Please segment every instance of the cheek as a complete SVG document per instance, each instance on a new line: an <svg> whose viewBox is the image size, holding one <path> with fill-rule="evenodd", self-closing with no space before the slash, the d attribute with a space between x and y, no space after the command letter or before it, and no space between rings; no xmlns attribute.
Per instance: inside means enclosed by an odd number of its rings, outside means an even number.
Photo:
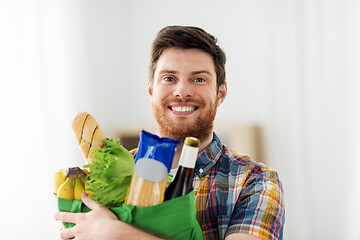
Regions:
<svg viewBox="0 0 360 240"><path fill-rule="evenodd" d="M161 91L163 90L156 88L158 89L154 89L153 92L151 99L152 103L157 103L161 102L164 98L165 96L164 91Z"/></svg>
<svg viewBox="0 0 360 240"><path fill-rule="evenodd" d="M213 105L214 104L216 104L217 106L218 101L218 97L216 93L216 92L211 91L211 92L208 93L205 97L206 100Z"/></svg>

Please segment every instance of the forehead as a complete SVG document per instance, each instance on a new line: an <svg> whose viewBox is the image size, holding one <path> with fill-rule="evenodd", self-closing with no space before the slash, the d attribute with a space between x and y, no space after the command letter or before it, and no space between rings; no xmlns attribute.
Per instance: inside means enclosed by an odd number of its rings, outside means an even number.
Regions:
<svg viewBox="0 0 360 240"><path fill-rule="evenodd" d="M157 63L156 69L154 73L166 70L173 71L183 72L190 71L192 72L197 71L207 71L211 73L211 74L215 74L215 66L211 55L204 51L200 49L188 49L172 48L168 48L163 51Z"/></svg>

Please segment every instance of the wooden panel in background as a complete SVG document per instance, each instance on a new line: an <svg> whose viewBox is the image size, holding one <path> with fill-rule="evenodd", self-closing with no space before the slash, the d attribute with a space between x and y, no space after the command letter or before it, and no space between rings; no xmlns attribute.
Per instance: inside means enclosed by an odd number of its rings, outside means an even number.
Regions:
<svg viewBox="0 0 360 240"><path fill-rule="evenodd" d="M261 143L261 130L259 126L253 125L217 125L214 130L224 144L230 148L237 151L237 152L245 154L251 157L251 159L257 162L264 162L262 158Z"/></svg>
<svg viewBox="0 0 360 240"><path fill-rule="evenodd" d="M248 155L255 161L259 162L263 162L262 156L261 145L261 136L260 127L255 125L217 125L214 130L224 144L240 153ZM126 149L130 150L138 146L139 139L139 135L142 129L150 132L156 134L156 129L153 127L142 128L132 127L127 128L119 128L114 131L115 138L119 138L120 142Z"/></svg>

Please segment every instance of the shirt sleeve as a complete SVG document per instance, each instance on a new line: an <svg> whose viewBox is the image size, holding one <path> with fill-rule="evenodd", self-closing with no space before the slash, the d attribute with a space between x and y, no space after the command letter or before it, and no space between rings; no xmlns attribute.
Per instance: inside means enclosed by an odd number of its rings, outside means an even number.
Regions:
<svg viewBox="0 0 360 240"><path fill-rule="evenodd" d="M248 177L238 198L234 209L226 235L229 235L233 233L245 233L256 236L262 239L276 239L274 240L283 239L283 229L285 218L285 214L283 194L283 189L277 173L274 171L267 171L263 172L256 167Z"/></svg>

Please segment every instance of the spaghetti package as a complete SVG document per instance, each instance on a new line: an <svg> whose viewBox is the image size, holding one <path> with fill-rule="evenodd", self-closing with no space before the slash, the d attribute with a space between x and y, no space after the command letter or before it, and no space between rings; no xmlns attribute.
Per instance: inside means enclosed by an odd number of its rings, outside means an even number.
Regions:
<svg viewBox="0 0 360 240"><path fill-rule="evenodd" d="M143 207L153 206L163 202L169 172L171 168L176 147L180 142L170 138L163 138L152 134L143 130L140 134L140 140L138 150L135 161L135 167L134 171L125 203L128 205Z"/></svg>

